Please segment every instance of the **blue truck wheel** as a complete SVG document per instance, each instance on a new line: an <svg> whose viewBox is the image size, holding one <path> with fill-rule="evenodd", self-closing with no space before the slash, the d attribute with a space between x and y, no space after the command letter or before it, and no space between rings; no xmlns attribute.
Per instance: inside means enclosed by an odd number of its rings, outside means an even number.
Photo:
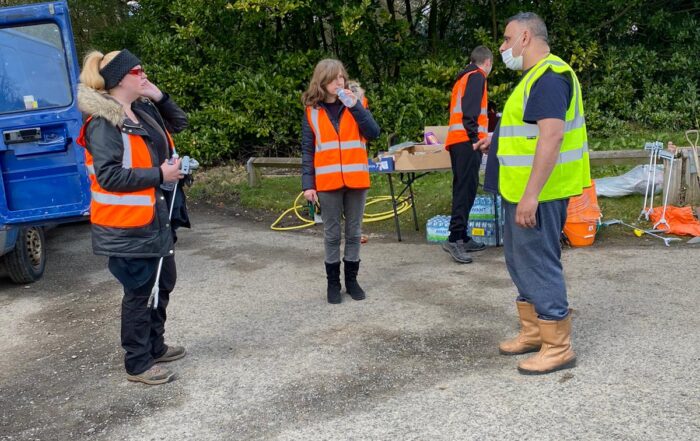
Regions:
<svg viewBox="0 0 700 441"><path fill-rule="evenodd" d="M11 280L16 283L31 283L40 279L44 272L46 261L46 252L44 234L42 227L23 227L20 231L15 246L14 250L1 257L4 261L7 273Z"/></svg>

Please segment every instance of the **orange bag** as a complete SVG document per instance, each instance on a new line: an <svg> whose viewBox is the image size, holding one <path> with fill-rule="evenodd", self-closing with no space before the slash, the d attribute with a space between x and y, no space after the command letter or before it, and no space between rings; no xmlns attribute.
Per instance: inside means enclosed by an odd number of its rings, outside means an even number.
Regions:
<svg viewBox="0 0 700 441"><path fill-rule="evenodd" d="M666 208L665 216L668 226L664 224L659 225L659 229L663 230L667 233L678 235L700 236L700 222L695 219L691 206L679 207L669 205ZM655 207L650 215L650 219L654 224L660 220L663 212L663 206L661 207Z"/></svg>
<svg viewBox="0 0 700 441"><path fill-rule="evenodd" d="M563 232L571 247L583 247L593 245L597 229L601 215L601 211L598 205L595 184L592 180L590 187L584 189L581 195L570 198L567 213L567 220L563 228Z"/></svg>

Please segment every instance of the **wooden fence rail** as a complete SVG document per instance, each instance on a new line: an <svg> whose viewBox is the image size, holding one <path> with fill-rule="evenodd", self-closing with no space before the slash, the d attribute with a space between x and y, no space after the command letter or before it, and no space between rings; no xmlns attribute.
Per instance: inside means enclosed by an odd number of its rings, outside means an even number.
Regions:
<svg viewBox="0 0 700 441"><path fill-rule="evenodd" d="M281 168L294 169L301 168L301 158L295 157L252 157L247 161L246 166L248 177L248 184L252 187L257 186L260 181L260 168ZM590 151L590 160L592 165L643 164L649 162L649 152L642 150L623 150L619 151Z"/></svg>

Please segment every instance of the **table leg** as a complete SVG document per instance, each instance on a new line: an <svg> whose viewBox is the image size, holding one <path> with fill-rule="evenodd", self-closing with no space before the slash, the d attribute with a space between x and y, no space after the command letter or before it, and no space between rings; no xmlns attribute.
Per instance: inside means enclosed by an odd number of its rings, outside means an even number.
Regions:
<svg viewBox="0 0 700 441"><path fill-rule="evenodd" d="M400 227L397 209L397 204L393 184L392 175L391 173L387 173L390 188L390 192L392 204L394 215L395 227L397 234L397 238L399 242L402 241L401 236Z"/></svg>
<svg viewBox="0 0 700 441"><path fill-rule="evenodd" d="M409 188L410 200L412 208L414 222L416 231L419 231L419 227L417 217L416 207L413 190L412 189L412 184L413 182L416 178L415 173L411 173L409 176L408 186Z"/></svg>

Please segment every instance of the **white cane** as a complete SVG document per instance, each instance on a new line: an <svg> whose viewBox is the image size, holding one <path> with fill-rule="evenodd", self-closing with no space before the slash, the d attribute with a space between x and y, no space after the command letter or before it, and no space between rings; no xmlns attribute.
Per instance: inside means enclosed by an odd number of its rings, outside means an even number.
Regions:
<svg viewBox="0 0 700 441"><path fill-rule="evenodd" d="M148 301L147 308L157 309L159 301L159 281L161 273L164 257L160 257L157 270L156 276L155 283L153 287ZM169 224L171 223L172 215L179 179L175 183L168 216Z"/></svg>

